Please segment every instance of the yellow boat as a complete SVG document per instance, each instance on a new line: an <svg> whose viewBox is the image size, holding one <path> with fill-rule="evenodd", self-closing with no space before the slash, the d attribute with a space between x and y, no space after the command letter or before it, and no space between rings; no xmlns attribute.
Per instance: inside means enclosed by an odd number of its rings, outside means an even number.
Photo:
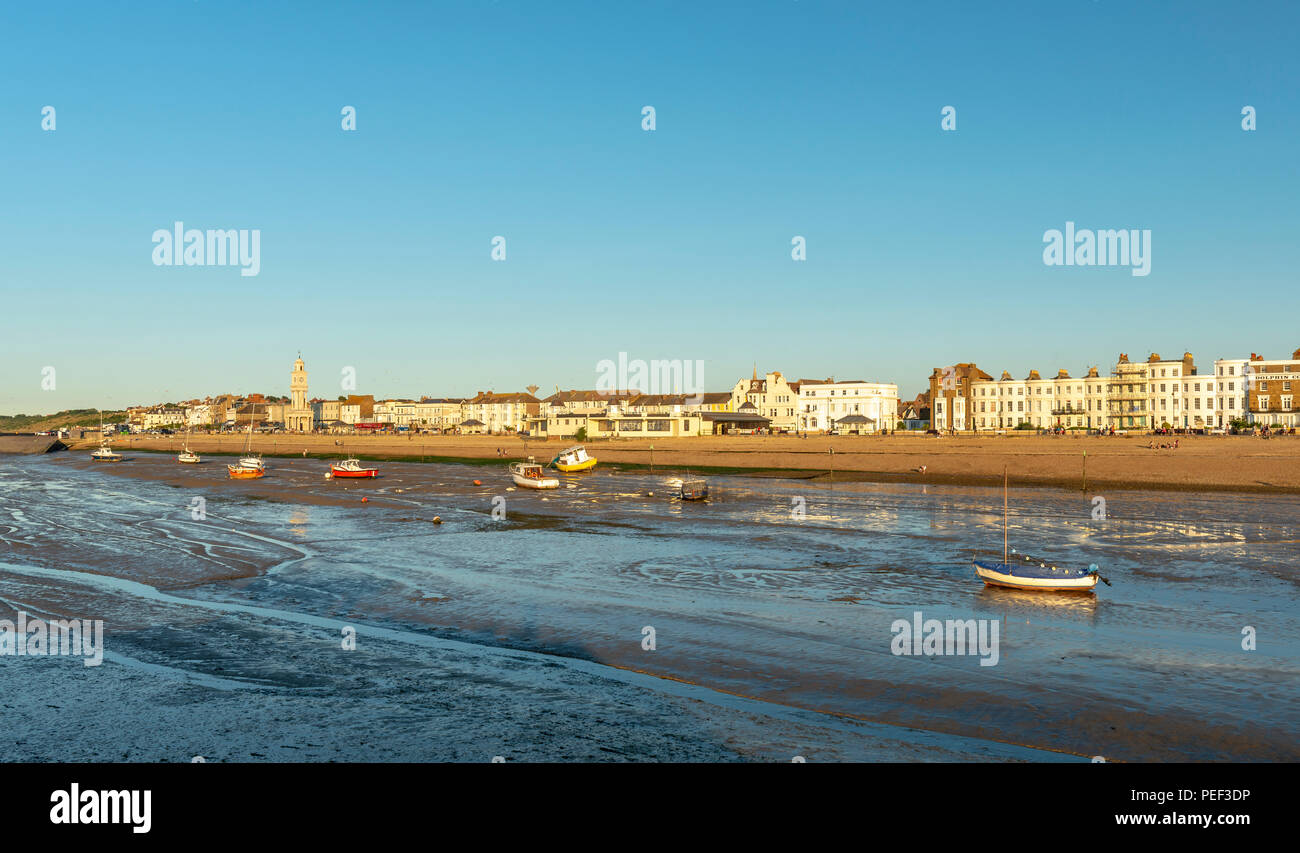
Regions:
<svg viewBox="0 0 1300 853"><path fill-rule="evenodd" d="M568 473L585 471L595 467L598 460L594 457L589 456L584 446L578 445L565 450L551 461L555 468L562 472Z"/></svg>

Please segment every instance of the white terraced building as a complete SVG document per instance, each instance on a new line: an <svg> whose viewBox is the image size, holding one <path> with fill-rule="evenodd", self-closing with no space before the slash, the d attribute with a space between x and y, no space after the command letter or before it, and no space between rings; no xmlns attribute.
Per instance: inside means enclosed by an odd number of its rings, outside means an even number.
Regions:
<svg viewBox="0 0 1300 853"><path fill-rule="evenodd" d="M843 381L826 380L822 381L803 379L797 385L797 428L803 431L859 431L874 432L896 429L898 421L898 389L896 384L863 381L859 380ZM852 421L862 418L866 419L851 427L844 417Z"/></svg>
<svg viewBox="0 0 1300 853"><path fill-rule="evenodd" d="M1246 415L1247 398L1242 373L1246 359L1217 359L1213 372L1200 375L1189 352L1180 360L1166 360L1154 353L1144 362L1132 362L1123 353L1108 377L1101 375L1095 366L1082 377L1073 378L1064 370L1046 380L1033 370L1024 380L1015 380L1005 370L999 380L972 380L969 406L976 431L1008 430L1027 423L1031 428L1146 430L1161 428L1186 429L1222 428Z"/></svg>

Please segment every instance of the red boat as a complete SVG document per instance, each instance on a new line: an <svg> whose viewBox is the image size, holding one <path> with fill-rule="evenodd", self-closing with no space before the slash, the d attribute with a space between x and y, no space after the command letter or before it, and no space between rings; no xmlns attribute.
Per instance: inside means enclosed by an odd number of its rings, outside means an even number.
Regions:
<svg viewBox="0 0 1300 853"><path fill-rule="evenodd" d="M377 476L377 468L362 467L359 460L355 456L331 465L331 475L335 478L373 478Z"/></svg>

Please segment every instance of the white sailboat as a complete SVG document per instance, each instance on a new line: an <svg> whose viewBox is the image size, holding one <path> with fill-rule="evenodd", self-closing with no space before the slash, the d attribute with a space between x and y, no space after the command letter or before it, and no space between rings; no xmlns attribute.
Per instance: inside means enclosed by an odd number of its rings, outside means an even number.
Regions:
<svg viewBox="0 0 1300 853"><path fill-rule="evenodd" d="M1086 570L1077 568L1059 567L1023 554L1016 554L1008 545L1008 476L1004 468L1004 545L1001 563L972 557L972 565L977 575L987 586L1047 592L1092 592L1099 579L1110 586L1110 581L1100 575L1095 565ZM1010 559L1013 555L1017 557L1016 562Z"/></svg>
<svg viewBox="0 0 1300 853"><path fill-rule="evenodd" d="M261 477L265 472L265 464L261 454L254 454L251 450L251 442L254 424L253 419L255 405L250 402L250 419L249 428L245 451L236 464L227 466L232 477Z"/></svg>
<svg viewBox="0 0 1300 853"><path fill-rule="evenodd" d="M189 449L188 442L190 431L187 427L186 437L182 452L177 457L178 463L196 464L201 462L201 457Z"/></svg>
<svg viewBox="0 0 1300 853"><path fill-rule="evenodd" d="M104 427L102 411L101 409L101 426L100 430L101 434L101 439L100 446L90 454L92 461L101 462L118 462L122 460L122 456L118 453L112 450L108 441L104 434Z"/></svg>

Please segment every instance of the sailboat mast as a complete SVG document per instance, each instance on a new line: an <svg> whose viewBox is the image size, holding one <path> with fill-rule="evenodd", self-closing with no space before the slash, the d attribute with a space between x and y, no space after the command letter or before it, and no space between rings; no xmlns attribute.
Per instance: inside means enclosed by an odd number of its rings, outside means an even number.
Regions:
<svg viewBox="0 0 1300 853"><path fill-rule="evenodd" d="M1003 564L1006 565L1008 561L1008 545L1007 522L1008 505L1007 488L1007 469L1004 465L1004 547Z"/></svg>

